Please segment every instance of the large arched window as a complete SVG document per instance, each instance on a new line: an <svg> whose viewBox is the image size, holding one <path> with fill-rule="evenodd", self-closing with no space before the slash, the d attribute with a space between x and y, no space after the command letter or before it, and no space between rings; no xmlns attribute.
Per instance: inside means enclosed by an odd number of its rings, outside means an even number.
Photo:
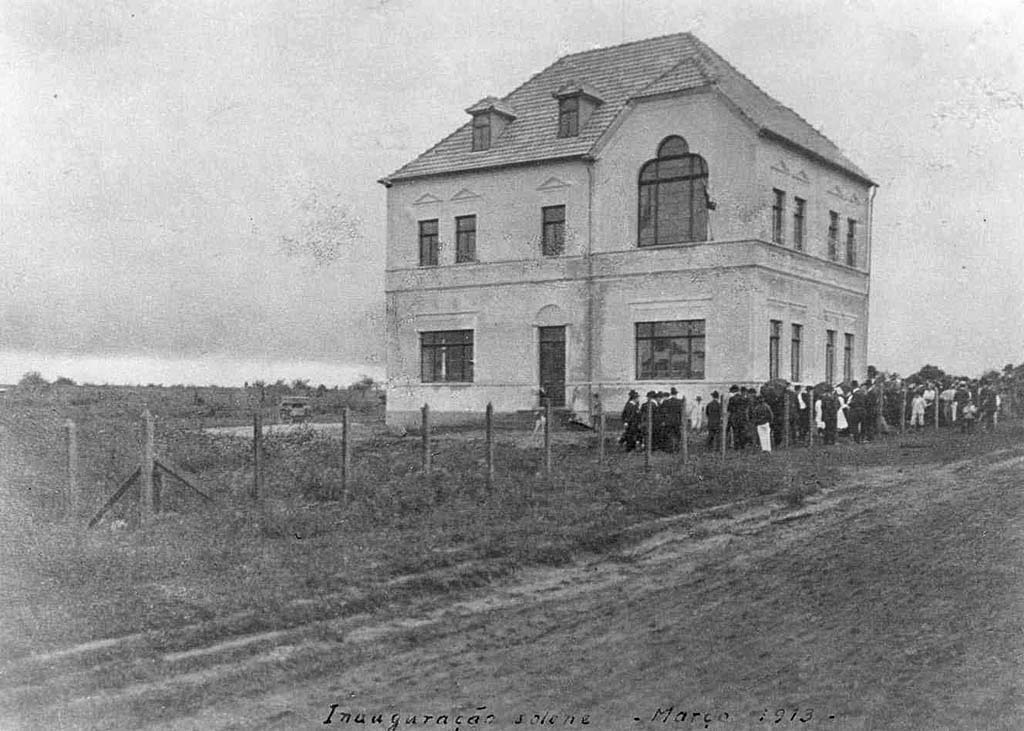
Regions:
<svg viewBox="0 0 1024 731"><path fill-rule="evenodd" d="M708 227L707 165L703 158L690 152L685 140L678 136L669 136L660 144L656 158L645 163L639 172L638 245L643 246L680 243L706 240Z"/></svg>

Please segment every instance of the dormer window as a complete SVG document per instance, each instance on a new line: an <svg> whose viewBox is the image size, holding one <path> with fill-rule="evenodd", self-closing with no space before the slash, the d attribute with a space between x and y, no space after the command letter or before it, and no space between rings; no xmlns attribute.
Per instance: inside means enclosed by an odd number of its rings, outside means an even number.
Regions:
<svg viewBox="0 0 1024 731"><path fill-rule="evenodd" d="M559 124L558 137L574 137L579 135L579 97L573 96L563 98L559 100Z"/></svg>
<svg viewBox="0 0 1024 731"><path fill-rule="evenodd" d="M472 151L482 151L490 149L493 141L499 137L506 126L514 120L516 115L508 103L493 97L486 97L465 111L473 116L472 126Z"/></svg>
<svg viewBox="0 0 1024 731"><path fill-rule="evenodd" d="M489 149L491 145L491 123L489 114L479 114L474 116L472 124L472 151L480 151Z"/></svg>
<svg viewBox="0 0 1024 731"><path fill-rule="evenodd" d="M586 125L592 113L603 101L594 89L586 84L570 81L553 93L553 97L558 101L558 123L557 136L561 138L577 137Z"/></svg>

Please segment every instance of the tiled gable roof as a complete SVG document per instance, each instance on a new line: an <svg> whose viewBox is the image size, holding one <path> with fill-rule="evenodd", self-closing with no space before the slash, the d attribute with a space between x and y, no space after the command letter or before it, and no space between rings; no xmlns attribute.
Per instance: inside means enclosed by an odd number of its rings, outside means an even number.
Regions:
<svg viewBox="0 0 1024 731"><path fill-rule="evenodd" d="M631 100L705 87L719 89L757 128L809 151L816 156L870 183L870 179L825 137L794 112L775 101L692 34L681 33L563 56L501 100L517 115L486 151L471 150L472 129L469 121L445 139L384 179L383 183L408 178L587 155ZM558 105L551 94L571 84L584 84L599 91L602 102L576 137L558 138Z"/></svg>

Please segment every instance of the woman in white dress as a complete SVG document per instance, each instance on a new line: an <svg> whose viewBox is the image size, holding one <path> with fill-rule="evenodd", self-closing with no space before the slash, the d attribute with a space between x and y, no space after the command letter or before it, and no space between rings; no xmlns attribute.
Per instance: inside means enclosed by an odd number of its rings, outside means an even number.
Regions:
<svg viewBox="0 0 1024 731"><path fill-rule="evenodd" d="M837 415L837 424L836 426L837 432L846 432L849 426L846 416L846 412L849 400L841 386L835 389L838 404Z"/></svg>

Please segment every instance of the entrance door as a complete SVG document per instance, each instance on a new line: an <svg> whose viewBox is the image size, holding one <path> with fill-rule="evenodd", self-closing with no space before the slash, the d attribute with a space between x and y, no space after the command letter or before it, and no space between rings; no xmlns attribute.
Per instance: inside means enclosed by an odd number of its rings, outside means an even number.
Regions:
<svg viewBox="0 0 1024 731"><path fill-rule="evenodd" d="M565 326L539 327L539 363L540 385L553 407L565 406Z"/></svg>

